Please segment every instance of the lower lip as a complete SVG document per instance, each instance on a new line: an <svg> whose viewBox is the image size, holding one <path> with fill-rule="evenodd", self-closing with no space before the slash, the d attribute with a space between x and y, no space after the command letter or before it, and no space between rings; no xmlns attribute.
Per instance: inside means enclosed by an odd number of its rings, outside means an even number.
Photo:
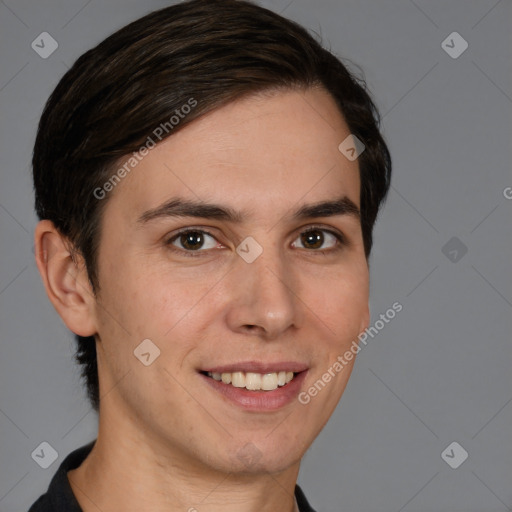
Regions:
<svg viewBox="0 0 512 512"><path fill-rule="evenodd" d="M199 374L206 382L211 387L232 402L246 410L258 412L262 412L278 410L296 399L299 393L307 373L307 370L299 373L286 385L271 391L251 391L244 388L238 388L214 379L203 374Z"/></svg>

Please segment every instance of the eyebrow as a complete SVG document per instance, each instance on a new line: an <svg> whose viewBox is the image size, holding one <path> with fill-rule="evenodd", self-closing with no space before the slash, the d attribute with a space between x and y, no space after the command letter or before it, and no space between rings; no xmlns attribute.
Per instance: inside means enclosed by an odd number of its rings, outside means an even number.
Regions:
<svg viewBox="0 0 512 512"><path fill-rule="evenodd" d="M171 217L193 217L227 221L234 223L240 223L248 216L247 212L237 211L229 207L216 204L187 200L180 198L173 198L152 209L146 211L139 216L136 223L143 225L151 221L158 219ZM352 200L346 196L343 196L333 200L323 201L312 204L306 204L294 211L291 217L294 220L301 220L320 217L329 217L341 215L352 216L360 221L360 210Z"/></svg>

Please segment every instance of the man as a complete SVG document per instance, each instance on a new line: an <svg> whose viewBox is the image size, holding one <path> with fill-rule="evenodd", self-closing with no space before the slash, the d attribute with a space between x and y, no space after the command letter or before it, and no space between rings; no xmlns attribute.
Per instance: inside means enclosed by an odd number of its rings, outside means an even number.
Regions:
<svg viewBox="0 0 512 512"><path fill-rule="evenodd" d="M354 360L326 379L326 372L368 326L369 259L374 221L390 186L391 158L378 128L378 114L366 90L331 53L321 47L303 28L259 6L236 0L194 0L156 11L120 30L81 57L58 84L43 112L34 149L33 163L37 213L41 220L35 231L37 264L50 300L78 341L77 360L82 364L91 403L99 413L98 438L70 455L62 464L46 492L29 512L64 511L313 511L296 483L301 459L332 414L346 386Z"/></svg>

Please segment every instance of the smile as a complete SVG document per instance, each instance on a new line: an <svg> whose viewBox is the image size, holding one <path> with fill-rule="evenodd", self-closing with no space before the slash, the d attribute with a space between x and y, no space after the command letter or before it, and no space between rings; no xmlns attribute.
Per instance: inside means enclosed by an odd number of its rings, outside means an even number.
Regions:
<svg viewBox="0 0 512 512"><path fill-rule="evenodd" d="M235 371L237 372L226 372L222 373L216 372L205 372L207 376L219 382L239 388L244 388L253 391L272 391L287 384L293 380L295 373L290 371L282 371L264 374L251 372Z"/></svg>
<svg viewBox="0 0 512 512"><path fill-rule="evenodd" d="M254 361L241 361L198 369L198 373L209 391L222 398L222 400L240 407L244 410L254 412L268 412L275 411L295 402L304 384L309 368L307 363L292 361Z"/></svg>

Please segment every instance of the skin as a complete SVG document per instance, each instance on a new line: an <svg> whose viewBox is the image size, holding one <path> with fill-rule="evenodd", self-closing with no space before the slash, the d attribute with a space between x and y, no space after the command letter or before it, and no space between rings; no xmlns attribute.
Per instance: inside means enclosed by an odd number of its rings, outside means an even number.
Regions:
<svg viewBox="0 0 512 512"><path fill-rule="evenodd" d="M69 247L49 221L41 221L36 228L36 258L49 298L70 330L85 337L96 334L101 397L98 440L91 454L80 467L67 474L73 490L84 512L197 510L201 512L294 511L294 489L302 457L334 411L352 371L353 360L306 405L295 399L279 410L262 412L246 411L210 388L198 373L198 369L248 360L304 362L309 368L301 392L316 382L369 324L369 278L359 218L351 214L294 220L291 215L298 207L347 196L359 207L360 186L358 163L344 158L337 147L350 133L332 98L320 88L252 96L228 105L197 120L157 145L106 198L98 260L99 294L94 298L82 260L70 258ZM174 197L223 205L248 215L240 222L190 217L159 218L141 225L137 217ZM206 237L200 256L188 258L178 236L173 245L165 243L183 227L208 229L215 238ZM323 230L323 254L300 236L312 226L343 233L348 244L342 245ZM147 337L161 350L160 356L147 368L133 354L134 349ZM237 254L236 247L249 235L263 247L263 253L250 265ZM248 442L258 457L253 463L243 458Z"/></svg>

